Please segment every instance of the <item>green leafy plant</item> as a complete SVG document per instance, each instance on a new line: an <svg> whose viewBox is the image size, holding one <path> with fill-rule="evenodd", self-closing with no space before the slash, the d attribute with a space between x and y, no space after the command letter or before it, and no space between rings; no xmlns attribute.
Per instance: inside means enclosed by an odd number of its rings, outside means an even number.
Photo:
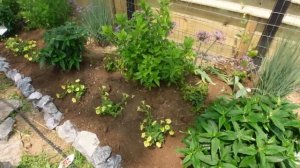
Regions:
<svg viewBox="0 0 300 168"><path fill-rule="evenodd" d="M91 4L84 10L82 14L83 26L88 32L90 36L96 40L100 45L107 45L108 43L107 39L100 33L101 29L102 26L107 25L111 25L113 21L113 17L112 6L111 2L110 2L106 0L92 0Z"/></svg>
<svg viewBox="0 0 300 168"><path fill-rule="evenodd" d="M127 100L129 97L129 95L125 93L122 94L122 98L121 102L116 103L109 98L109 94L106 86L102 86L100 90L101 96L101 105L97 107L96 106L95 112L96 110L96 114L103 115L110 115L114 117L115 117L119 116L122 112L123 108L123 106L127 104Z"/></svg>
<svg viewBox="0 0 300 168"><path fill-rule="evenodd" d="M116 56L111 54L106 54L103 61L104 61L104 67L107 72L114 72L118 70L120 65L120 62Z"/></svg>
<svg viewBox="0 0 300 168"><path fill-rule="evenodd" d="M275 54L271 57L266 57L264 60L262 65L259 70L258 74L259 78L256 86L261 94L270 94L278 96L285 96L294 91L300 86L300 58L299 54L300 48L300 43L298 42L290 41L286 39L282 39L279 43L276 49Z"/></svg>
<svg viewBox="0 0 300 168"><path fill-rule="evenodd" d="M37 28L50 28L55 27L61 25L67 20L71 10L69 1L67 0L18 0L21 10L20 14L26 22L26 26L30 29Z"/></svg>
<svg viewBox="0 0 300 168"><path fill-rule="evenodd" d="M116 20L117 27L114 30L112 26L104 26L102 29L103 34L114 44L117 46L120 57L121 69L126 78L136 80L146 87L151 88L156 86L160 86L161 81L165 81L171 84L182 80L186 74L190 72L193 68L194 54L192 50L193 42L192 38L186 38L183 44L177 44L167 39L167 37L171 30L173 25L170 19L169 8L169 0L160 0L160 11L153 11L151 7L143 1L141 2L140 6L141 10L135 12L133 18L129 21L125 15L117 15Z"/></svg>
<svg viewBox="0 0 300 168"><path fill-rule="evenodd" d="M33 62L37 62L39 58L39 53L37 49L36 41L32 40L28 41L24 41L20 38L17 36L13 38L12 37L8 38L5 43L5 47L10 50L17 56L22 56L28 60Z"/></svg>
<svg viewBox="0 0 300 168"><path fill-rule="evenodd" d="M65 91L62 93L57 93L56 96L58 98L62 98L69 94L73 94L74 95L71 100L73 103L77 103L85 93L87 88L86 87L83 83L80 82L80 79L76 79L74 82L66 84L67 85L61 85L61 88Z"/></svg>
<svg viewBox="0 0 300 168"><path fill-rule="evenodd" d="M183 166L186 167L237 167L259 167L263 168L280 167L296 167L295 163L297 159L295 153L299 153L300 123L293 111L297 106L283 99L277 97L256 95L252 97L229 100L224 98L216 101L208 108L205 113L198 117L193 127L188 129L187 134L183 141L187 147L178 151L184 155Z"/></svg>
<svg viewBox="0 0 300 168"><path fill-rule="evenodd" d="M167 119L158 121L154 119L151 113L151 107L144 102L146 101L142 101L140 106L138 106L137 111L143 112L145 114L145 118L141 124L140 125L140 130L142 131L141 136L144 140L144 145L146 148L151 146L156 145L156 147L161 148L165 140L165 138L168 134L172 136L176 133L174 131L172 128L171 123L172 123L171 119Z"/></svg>
<svg viewBox="0 0 300 168"><path fill-rule="evenodd" d="M39 62L43 65L43 64L47 63L51 65L60 67L63 70L70 70L73 68L79 69L82 61L82 53L84 49L84 45L86 40L86 32L80 27L79 27L74 23L69 22L64 25L47 31L44 37L45 45L46 45L41 51Z"/></svg>
<svg viewBox="0 0 300 168"><path fill-rule="evenodd" d="M193 111L195 112L199 112L204 106L205 100L208 94L208 84L203 82L201 82L194 86L189 84L184 85L182 89L184 100L191 102L191 103L193 107Z"/></svg>
<svg viewBox="0 0 300 168"><path fill-rule="evenodd" d="M0 91L3 92L14 85L14 83L3 75L4 74L0 74Z"/></svg>
<svg viewBox="0 0 300 168"><path fill-rule="evenodd" d="M206 83L207 82L212 84L215 85L215 83L213 83L213 82L209 76L205 71L203 68L199 67L197 68L195 68L194 73L196 75L201 77L202 82Z"/></svg>
<svg viewBox="0 0 300 168"><path fill-rule="evenodd" d="M18 168L37 168L41 167L48 168L55 168L59 166L57 165L59 164L50 162L50 156L46 156L48 155L44 153L37 155L23 155L19 164L17 167Z"/></svg>
<svg viewBox="0 0 300 168"><path fill-rule="evenodd" d="M19 27L18 25L19 19L18 14L19 10L19 6L16 1L17 0L1 0L0 3L0 25L4 25L7 29L7 32L3 35L5 36L12 35L10 34L16 33Z"/></svg>

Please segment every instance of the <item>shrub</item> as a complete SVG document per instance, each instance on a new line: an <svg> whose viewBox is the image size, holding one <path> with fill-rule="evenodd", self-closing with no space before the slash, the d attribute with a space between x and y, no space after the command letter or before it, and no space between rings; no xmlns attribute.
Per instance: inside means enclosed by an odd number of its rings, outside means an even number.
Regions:
<svg viewBox="0 0 300 168"><path fill-rule="evenodd" d="M300 57L299 53L300 49L300 42L294 42L287 40L282 40L278 46L274 55L270 58L265 58L262 65L259 70L259 79L257 85L258 91L263 94L272 94L278 96L284 96L294 91L300 84Z"/></svg>
<svg viewBox="0 0 300 168"><path fill-rule="evenodd" d="M28 41L24 41L20 38L17 35L15 38L9 37L5 43L6 48L13 52L15 55L16 56L22 56L28 60L34 62L38 61L39 57L39 53L37 49L36 42L37 41L32 40Z"/></svg>
<svg viewBox="0 0 300 168"><path fill-rule="evenodd" d="M154 119L151 113L151 106L147 105L143 100L141 106L138 106L137 111L143 112L145 114L145 118L141 124L140 127L141 132L142 130L141 136L144 140L144 146L147 147L151 147L152 145L156 145L156 147L161 148L165 140L165 138L168 134L172 136L175 134L173 129L172 128L171 123L172 123L171 119L167 119L158 121Z"/></svg>
<svg viewBox="0 0 300 168"><path fill-rule="evenodd" d="M96 110L96 114L103 115L110 115L114 117L116 117L120 115L123 109L122 105L123 106L127 104L127 100L129 96L128 94L124 93L122 94L122 98L121 102L117 103L116 103L109 98L109 94L107 91L107 90L106 86L102 86L101 90L100 88L101 98L101 106L96 107L95 112Z"/></svg>
<svg viewBox="0 0 300 168"><path fill-rule="evenodd" d="M3 0L1 1L0 2L0 25L4 25L7 29L7 32L4 34L5 36L10 35L16 32L18 28L18 23L19 19L18 17L19 7L16 1L17 0Z"/></svg>
<svg viewBox="0 0 300 168"><path fill-rule="evenodd" d="M68 18L71 9L68 0L18 0L21 10L20 14L24 19L28 28L30 29L39 28L50 28L58 26L63 24Z"/></svg>
<svg viewBox="0 0 300 168"><path fill-rule="evenodd" d="M161 81L165 81L170 84L175 83L183 79L184 75L192 69L194 55L192 51L193 40L190 38L186 38L183 44L179 45L174 42L168 40L167 37L173 26L170 17L168 5L169 5L169 0L162 0L160 3L160 12L152 11L151 7L143 1L141 3L141 11L135 12L132 19L128 21L126 15L117 15L116 20L117 27L113 30L112 26L104 26L102 31L110 40L113 43L118 47L118 51L120 55L121 68L125 76L129 79L138 80L143 85L149 88L156 86L159 86Z"/></svg>
<svg viewBox="0 0 300 168"><path fill-rule="evenodd" d="M87 9L83 11L82 16L83 24L84 28L88 31L89 35L95 39L99 44L103 45L107 45L109 43L108 42L105 37L101 34L100 35L101 27L103 26L112 24L113 16L112 8L111 6L112 4L106 0L93 0L90 5Z"/></svg>
<svg viewBox="0 0 300 168"><path fill-rule="evenodd" d="M208 84L203 82L202 82L195 86L188 84L185 85L182 89L184 100L191 102L191 103L193 107L193 111L195 112L199 112L204 106L205 101L208 93Z"/></svg>
<svg viewBox="0 0 300 168"><path fill-rule="evenodd" d="M194 127L188 129L187 135L183 141L187 147L179 151L185 156L183 162L184 167L260 167L264 168L271 167L295 167L296 158L295 153L299 152L300 123L293 111L297 106L279 98L268 96L256 96L249 98L243 98L231 100L221 99L212 104L205 113L198 117Z"/></svg>
<svg viewBox="0 0 300 168"><path fill-rule="evenodd" d="M64 25L50 30L45 33L44 39L46 47L41 50L40 60L39 60L41 64L47 63L51 65L57 66L64 70L69 70L73 68L80 69L80 62L82 62L82 53L84 49L84 45L86 40L86 34L84 30L80 27L79 27L74 23L69 22Z"/></svg>

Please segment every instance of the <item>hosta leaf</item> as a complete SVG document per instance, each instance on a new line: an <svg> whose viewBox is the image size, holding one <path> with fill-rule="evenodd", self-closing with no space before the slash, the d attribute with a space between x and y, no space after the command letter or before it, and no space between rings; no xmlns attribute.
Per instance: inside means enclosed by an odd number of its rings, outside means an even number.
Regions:
<svg viewBox="0 0 300 168"><path fill-rule="evenodd" d="M251 167L251 165L255 165L256 163L256 161L255 156L247 156L243 158L239 165L239 167Z"/></svg>
<svg viewBox="0 0 300 168"><path fill-rule="evenodd" d="M265 154L269 155L273 155L287 150L287 148L281 146L273 145L267 145L265 149Z"/></svg>

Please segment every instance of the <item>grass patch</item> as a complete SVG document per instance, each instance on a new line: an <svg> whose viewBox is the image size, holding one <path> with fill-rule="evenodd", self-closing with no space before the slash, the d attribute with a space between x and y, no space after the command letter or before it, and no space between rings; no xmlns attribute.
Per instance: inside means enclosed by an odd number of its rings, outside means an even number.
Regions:
<svg viewBox="0 0 300 168"><path fill-rule="evenodd" d="M20 109L21 112L29 112L33 110L31 105L30 102L29 102L22 96L16 93L14 93L8 96L9 100L10 99L20 100L22 104L22 107Z"/></svg>
<svg viewBox="0 0 300 168"><path fill-rule="evenodd" d="M13 82L4 76L5 75L0 74L0 91L2 91L6 90L10 87L13 86Z"/></svg>

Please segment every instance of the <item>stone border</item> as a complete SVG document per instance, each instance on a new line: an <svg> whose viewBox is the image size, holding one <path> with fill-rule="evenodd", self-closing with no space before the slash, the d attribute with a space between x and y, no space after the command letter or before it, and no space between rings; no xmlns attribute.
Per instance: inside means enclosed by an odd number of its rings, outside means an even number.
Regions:
<svg viewBox="0 0 300 168"><path fill-rule="evenodd" d="M87 158L87 160L91 162L95 168L121 168L121 163L122 159L120 155L112 155L111 147L107 146L100 146L100 141L95 133L84 131L80 131L68 120L63 123L64 124L59 125L63 117L63 113L59 111L55 104L53 103L53 99L48 95L44 95L33 88L32 81L31 77L27 77L20 73L15 69L11 69L9 64L4 57L0 57L0 72L4 72L7 78L12 79L17 87L26 98L28 100L32 102L34 108L35 108L42 112L44 116L45 125L51 130L56 129L58 136L68 143L72 143L72 146Z"/></svg>

